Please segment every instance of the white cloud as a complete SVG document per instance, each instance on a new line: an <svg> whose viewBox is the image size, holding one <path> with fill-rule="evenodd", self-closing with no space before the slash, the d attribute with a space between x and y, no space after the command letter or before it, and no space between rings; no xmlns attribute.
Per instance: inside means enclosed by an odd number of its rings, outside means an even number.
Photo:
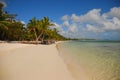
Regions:
<svg viewBox="0 0 120 80"><path fill-rule="evenodd" d="M73 20L71 21L78 22L80 21L80 17L75 14L72 14L71 18Z"/></svg>
<svg viewBox="0 0 120 80"><path fill-rule="evenodd" d="M55 24L54 22L55 26L50 26L51 29L55 28L60 31L61 31L62 27L61 29L62 26L56 23Z"/></svg>
<svg viewBox="0 0 120 80"><path fill-rule="evenodd" d="M68 32L72 33L76 33L78 30L78 28L76 24L72 24L68 29Z"/></svg>
<svg viewBox="0 0 120 80"><path fill-rule="evenodd" d="M116 17L119 19L120 19L120 7L113 7L115 8L111 8L110 12L104 14L104 16L109 17L107 18Z"/></svg>
<svg viewBox="0 0 120 80"><path fill-rule="evenodd" d="M76 37L76 36L80 37L84 35L84 37L98 37L96 38L101 37L103 36L104 38L106 34L112 37L112 36L115 32L115 35L113 37L116 35L117 37L119 33L120 35L120 7L113 7L109 12L103 13L101 15L102 10L100 9L93 9L89 11L85 14L84 15L80 15L72 14L71 16L67 15L63 16L62 18L63 22L61 26L63 27L61 27L62 29L63 31L61 32L64 32L63 35L67 35L69 37ZM65 30L63 29L66 25L67 27L67 29Z"/></svg>
<svg viewBox="0 0 120 80"><path fill-rule="evenodd" d="M27 25L24 21L20 21L24 26L22 27L26 27Z"/></svg>
<svg viewBox="0 0 120 80"><path fill-rule="evenodd" d="M69 21L64 21L63 24L63 26L69 26L69 24L70 26Z"/></svg>
<svg viewBox="0 0 120 80"><path fill-rule="evenodd" d="M23 21L19 21L23 24L27 24Z"/></svg>
<svg viewBox="0 0 120 80"><path fill-rule="evenodd" d="M68 15L64 15L61 19L65 21L65 20L69 20L69 16Z"/></svg>
<svg viewBox="0 0 120 80"><path fill-rule="evenodd" d="M86 30L89 31L91 31L95 33L102 32L103 32L103 29L99 27L97 27L93 25L87 24L86 26Z"/></svg>
<svg viewBox="0 0 120 80"><path fill-rule="evenodd" d="M104 25L104 30L108 30L106 31L111 30L120 30L120 20L117 18L115 17L111 20L113 21L109 21L105 23L103 23Z"/></svg>
<svg viewBox="0 0 120 80"><path fill-rule="evenodd" d="M51 29L56 28L57 29L59 33L63 35L65 32L63 29L63 26L56 23L55 24L54 22L55 26L50 26Z"/></svg>
<svg viewBox="0 0 120 80"><path fill-rule="evenodd" d="M72 14L71 19L73 20L71 21L82 23L86 22L89 23L96 23L97 21L101 21L102 19L100 15L100 11L102 10L99 9L94 9L92 10L87 13L83 15L77 16L76 14Z"/></svg>
<svg viewBox="0 0 120 80"><path fill-rule="evenodd" d="M110 20L105 20L107 21L100 23L102 24L96 24L90 25L92 24L87 24L86 27L88 31L97 32L101 32L112 31L116 31L120 30L120 20L118 18L114 17L113 19L109 21ZM102 25L102 26L101 27L101 25Z"/></svg>

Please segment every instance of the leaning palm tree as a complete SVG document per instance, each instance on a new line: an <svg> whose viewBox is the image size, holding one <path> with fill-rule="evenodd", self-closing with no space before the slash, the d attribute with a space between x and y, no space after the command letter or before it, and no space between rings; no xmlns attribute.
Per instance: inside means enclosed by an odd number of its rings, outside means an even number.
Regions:
<svg viewBox="0 0 120 80"><path fill-rule="evenodd" d="M48 17L44 17L41 21L41 28L42 26L41 31L40 38L42 35L41 41L43 42L44 41L44 37L46 33L50 26L56 26L51 22L50 21Z"/></svg>
<svg viewBox="0 0 120 80"><path fill-rule="evenodd" d="M34 17L35 18L33 18L29 21L28 25L27 25L29 30L33 32L34 32L36 42L39 41L40 38L42 43L43 42L45 34L46 34L46 32L49 28L49 26L54 26L54 24L50 22L49 18L47 17L42 18L44 19L38 20Z"/></svg>
<svg viewBox="0 0 120 80"><path fill-rule="evenodd" d="M33 18L30 20L29 19L29 23L26 25L29 27L27 27L29 31L34 32L34 35L37 40L37 24L38 22L36 18L35 17Z"/></svg>

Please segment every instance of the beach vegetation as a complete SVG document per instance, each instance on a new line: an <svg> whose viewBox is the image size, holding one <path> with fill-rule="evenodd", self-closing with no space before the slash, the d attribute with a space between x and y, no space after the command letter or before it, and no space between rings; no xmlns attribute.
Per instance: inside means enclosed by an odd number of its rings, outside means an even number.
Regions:
<svg viewBox="0 0 120 80"><path fill-rule="evenodd" d="M11 14L6 11L3 10L4 6L4 4L0 3L0 40L11 41L34 41L38 42L39 41L44 42L45 40L49 41L47 40L51 41L66 40L66 38L64 36L60 35L58 30L55 28L49 28L55 26L55 24L47 17L43 17L42 19L38 19L35 17L33 17L33 18L29 20L28 24L26 24L26 26L20 21L16 20L16 16L18 15L14 14Z"/></svg>

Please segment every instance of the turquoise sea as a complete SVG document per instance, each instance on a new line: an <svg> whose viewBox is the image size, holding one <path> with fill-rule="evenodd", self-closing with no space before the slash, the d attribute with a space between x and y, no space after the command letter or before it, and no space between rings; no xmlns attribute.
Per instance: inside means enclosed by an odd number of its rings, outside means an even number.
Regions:
<svg viewBox="0 0 120 80"><path fill-rule="evenodd" d="M68 69L72 72L71 73L76 80L120 80L120 41L81 41L77 40L79 41L68 41L58 44L58 49L60 53L60 55L63 59L67 65Z"/></svg>

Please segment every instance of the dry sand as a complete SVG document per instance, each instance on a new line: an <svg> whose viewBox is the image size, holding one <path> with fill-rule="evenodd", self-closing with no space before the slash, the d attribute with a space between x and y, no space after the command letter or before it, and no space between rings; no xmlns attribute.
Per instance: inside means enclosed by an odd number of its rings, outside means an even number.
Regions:
<svg viewBox="0 0 120 80"><path fill-rule="evenodd" d="M55 44L51 45L40 45L24 44L20 44L16 43L16 44L5 43L1 43L0 46L0 80L73 80L73 78L67 68L66 65L59 55L59 54L55 46L56 46Z"/></svg>

